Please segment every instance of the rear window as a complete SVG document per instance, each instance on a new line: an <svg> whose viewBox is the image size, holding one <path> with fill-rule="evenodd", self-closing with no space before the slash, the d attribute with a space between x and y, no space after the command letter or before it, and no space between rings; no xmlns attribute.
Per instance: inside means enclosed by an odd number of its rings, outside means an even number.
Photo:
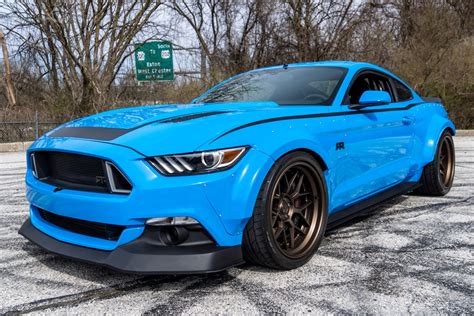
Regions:
<svg viewBox="0 0 474 316"><path fill-rule="evenodd" d="M398 96L398 101L406 101L412 99L412 94L410 90L403 84L397 80L394 80L394 84L395 90Z"/></svg>

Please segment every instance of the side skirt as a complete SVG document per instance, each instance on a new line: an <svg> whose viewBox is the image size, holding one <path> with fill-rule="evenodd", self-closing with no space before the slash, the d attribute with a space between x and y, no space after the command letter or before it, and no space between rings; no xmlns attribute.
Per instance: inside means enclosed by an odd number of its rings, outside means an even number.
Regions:
<svg viewBox="0 0 474 316"><path fill-rule="evenodd" d="M394 197L408 193L416 189L420 184L416 182L408 182L399 184L387 190L383 191L356 204L352 205L333 214L329 217L328 221L327 230L334 228L352 219L357 216L364 215L363 211L377 204L379 204Z"/></svg>

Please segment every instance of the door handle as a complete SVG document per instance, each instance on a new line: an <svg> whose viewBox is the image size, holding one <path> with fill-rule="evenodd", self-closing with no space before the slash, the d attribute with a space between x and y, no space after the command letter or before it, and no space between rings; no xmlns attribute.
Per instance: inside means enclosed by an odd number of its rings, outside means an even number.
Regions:
<svg viewBox="0 0 474 316"><path fill-rule="evenodd" d="M415 117L409 116L404 116L402 120L403 124L406 125L410 125L414 123L415 121Z"/></svg>

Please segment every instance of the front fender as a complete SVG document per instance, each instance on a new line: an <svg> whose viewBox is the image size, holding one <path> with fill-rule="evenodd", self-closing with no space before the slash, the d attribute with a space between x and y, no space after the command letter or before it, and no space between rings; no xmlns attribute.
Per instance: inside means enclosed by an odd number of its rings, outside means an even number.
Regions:
<svg viewBox="0 0 474 316"><path fill-rule="evenodd" d="M242 233L249 219L252 215L258 195L265 178L276 161L287 153L296 150L305 150L318 156L323 164L323 169L331 168L332 162L324 145L325 140L329 143L333 142L330 137L318 137L319 140L313 140L310 133L302 132L302 129L290 125L286 128L272 128L272 126L257 126L239 131L220 139L211 145L215 148L225 148L250 145L252 148L243 160L239 162L238 172L232 173L232 179L223 179L221 183L216 182L204 188L211 204L221 218L229 234L237 235ZM329 173L325 172L326 179L329 187L330 181L328 181ZM204 145L200 150L212 149Z"/></svg>
<svg viewBox="0 0 474 316"><path fill-rule="evenodd" d="M210 182L204 184L204 191L210 203L220 218L227 232L232 235L241 235L249 219L252 215L253 211L260 189L265 178L275 161L269 156L256 149L252 148L238 164L237 168L227 171L228 177L222 177L217 180Z"/></svg>

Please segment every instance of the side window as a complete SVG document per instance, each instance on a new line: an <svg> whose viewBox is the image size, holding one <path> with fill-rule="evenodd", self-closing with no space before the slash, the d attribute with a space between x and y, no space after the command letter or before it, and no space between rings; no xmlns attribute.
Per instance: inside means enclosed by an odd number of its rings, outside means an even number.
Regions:
<svg viewBox="0 0 474 316"><path fill-rule="evenodd" d="M389 93L392 97L392 93L390 88L390 84L388 79L380 76L374 75L371 76L372 84L372 90L385 91Z"/></svg>
<svg viewBox="0 0 474 316"><path fill-rule="evenodd" d="M355 80L350 89L348 95L350 105L351 104L356 104L358 103L360 98L364 91L371 90L370 81L367 75L363 74L362 74Z"/></svg>
<svg viewBox="0 0 474 316"><path fill-rule="evenodd" d="M365 91L370 90L384 91L388 92L394 101L392 90L391 89L389 80L385 77L370 73L368 74L362 74L356 79L352 85L348 94L348 97L350 104L357 104L361 96Z"/></svg>
<svg viewBox="0 0 474 316"><path fill-rule="evenodd" d="M395 90L398 96L398 101L405 101L409 100L413 98L411 91L403 84L397 80L395 78L393 81Z"/></svg>

